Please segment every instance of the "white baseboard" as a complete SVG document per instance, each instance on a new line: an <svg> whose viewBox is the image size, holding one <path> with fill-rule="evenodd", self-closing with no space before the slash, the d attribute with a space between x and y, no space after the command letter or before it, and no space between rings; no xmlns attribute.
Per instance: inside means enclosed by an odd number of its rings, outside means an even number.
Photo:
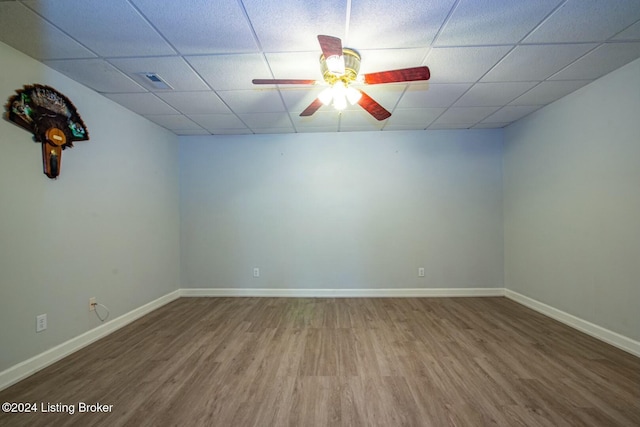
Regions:
<svg viewBox="0 0 640 427"><path fill-rule="evenodd" d="M481 297L504 296L504 288L443 288L431 289L421 288L385 289L290 289L282 288L278 289L256 288L182 288L179 296L186 297L305 297L314 298L365 297L369 298L380 297Z"/></svg>
<svg viewBox="0 0 640 427"><path fill-rule="evenodd" d="M0 391L82 348L108 335L143 316L180 297L323 297L327 298L340 297L494 297L504 296L514 301L634 355L640 357L640 342L631 339L596 325L513 291L502 288L443 288L433 289L415 288L393 289L285 289L241 288L182 288L148 303L125 314L12 367L0 372Z"/></svg>
<svg viewBox="0 0 640 427"><path fill-rule="evenodd" d="M548 305L508 289L504 289L504 296L516 302L563 323L573 328L639 357L640 357L640 342L634 340L589 322Z"/></svg>
<svg viewBox="0 0 640 427"><path fill-rule="evenodd" d="M0 390L4 389L42 369L119 329L145 315L170 302L180 297L180 291L176 290L97 327L52 348L40 354L0 372Z"/></svg>

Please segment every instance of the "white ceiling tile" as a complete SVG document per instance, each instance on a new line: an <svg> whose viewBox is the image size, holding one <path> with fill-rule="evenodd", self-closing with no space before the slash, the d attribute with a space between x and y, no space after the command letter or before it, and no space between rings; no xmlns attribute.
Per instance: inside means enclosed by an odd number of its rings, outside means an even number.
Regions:
<svg viewBox="0 0 640 427"><path fill-rule="evenodd" d="M472 86L468 83L462 84L440 84L418 85L410 85L400 100L396 108L400 109L415 108L442 107L449 107L464 93Z"/></svg>
<svg viewBox="0 0 640 427"><path fill-rule="evenodd" d="M563 68L597 46L596 44L566 44L568 45L540 46L527 45L523 46L518 46L513 50L482 78L481 82L518 81L542 81Z"/></svg>
<svg viewBox="0 0 640 427"><path fill-rule="evenodd" d="M318 95L325 87L316 86L318 87L311 87L302 89L298 87L294 87L280 90L283 99L286 107L289 112L299 114L304 110L316 99Z"/></svg>
<svg viewBox="0 0 640 427"><path fill-rule="evenodd" d="M42 61L47 65L57 70L71 78L101 93L126 92L147 92L144 88L110 64L101 59L76 59L72 60L54 60Z"/></svg>
<svg viewBox="0 0 640 427"><path fill-rule="evenodd" d="M388 124L383 128L383 131L393 131L414 130L423 130L426 128L421 128L415 125L398 125L396 126Z"/></svg>
<svg viewBox="0 0 640 427"><path fill-rule="evenodd" d="M217 114L232 113L229 109L215 92L210 91L198 92L162 92L156 93L156 95L175 108L185 114L202 114L217 113Z"/></svg>
<svg viewBox="0 0 640 427"><path fill-rule="evenodd" d="M255 131L256 129L263 128L285 128L289 127L293 128L289 114L285 112L280 112L276 113L272 112L266 112L262 113L248 113L238 114L241 120L250 128Z"/></svg>
<svg viewBox="0 0 640 427"><path fill-rule="evenodd" d="M514 44L518 42L534 28L547 15L562 1L560 0L516 1L512 0L491 0L489 5L487 1L480 2L476 0L462 0L458 5L439 35L435 46L467 46L489 44Z"/></svg>
<svg viewBox="0 0 640 427"><path fill-rule="evenodd" d="M502 123L478 123L471 128L476 129L494 129L503 128L511 123L509 122L506 122Z"/></svg>
<svg viewBox="0 0 640 427"><path fill-rule="evenodd" d="M39 60L70 58L87 58L97 56L73 39L20 3L16 2L0 2L0 40L30 56ZM37 29L39 36L27 36L24 29Z"/></svg>
<svg viewBox="0 0 640 427"><path fill-rule="evenodd" d="M475 83L501 59L511 48L510 46L492 46L490 47L472 47L450 48L432 48L427 57L424 64L430 67L431 75L430 83Z"/></svg>
<svg viewBox="0 0 640 427"><path fill-rule="evenodd" d="M204 135L208 135L212 134L208 131L203 129L191 129L187 130L181 129L172 130L176 135L183 136Z"/></svg>
<svg viewBox="0 0 640 427"><path fill-rule="evenodd" d="M622 28L629 26L640 18L640 8L637 0L568 0L526 38L525 43L589 42L604 41L613 36Z"/></svg>
<svg viewBox="0 0 640 427"><path fill-rule="evenodd" d="M483 106L501 106L508 103L524 93L537 84L533 82L503 82L501 83L477 83L456 102L453 106L460 107Z"/></svg>
<svg viewBox="0 0 640 427"><path fill-rule="evenodd" d="M606 43L600 46L564 69L550 77L550 80L573 80L596 79L632 61L640 56L640 42L630 42L628 43Z"/></svg>
<svg viewBox="0 0 640 427"><path fill-rule="evenodd" d="M634 24L630 26L616 35L612 40L623 40L632 41L636 40L640 41L640 20Z"/></svg>
<svg viewBox="0 0 640 427"><path fill-rule="evenodd" d="M189 118L204 128L214 133L224 129L236 129L240 130L244 129L248 129L244 123L234 114L192 114L187 116Z"/></svg>
<svg viewBox="0 0 640 427"><path fill-rule="evenodd" d="M390 111L396 106L400 98L404 92L407 86L406 84L382 84L380 85L367 85L363 86L353 85L354 87L363 91L386 109Z"/></svg>
<svg viewBox="0 0 640 427"><path fill-rule="evenodd" d="M94 1L80 0L65 0L64 7L59 7L61 1L55 0L24 1L30 7L71 36L79 40L86 46L102 56L168 55L175 54L174 50L132 6L125 0ZM112 25L115 21L119 25Z"/></svg>
<svg viewBox="0 0 640 427"><path fill-rule="evenodd" d="M361 57L361 61L360 74L370 73L421 66L429 50L428 48L404 48L402 49L387 49L365 50L359 50Z"/></svg>
<svg viewBox="0 0 640 427"><path fill-rule="evenodd" d="M321 131L318 129L323 129L323 131L332 132L338 131L339 121L340 120L339 113L329 107L326 111L318 111L311 116L302 117L297 114L289 114L295 127L299 131L309 129L313 129L313 131Z"/></svg>
<svg viewBox="0 0 640 427"><path fill-rule="evenodd" d="M465 129L469 129L474 127L476 123L450 123L444 124L438 123L434 123L428 127L428 130L442 130Z"/></svg>
<svg viewBox="0 0 640 427"><path fill-rule="evenodd" d="M260 90L230 91L218 91L217 93L233 112L238 113L285 112L286 111L278 89L262 89Z"/></svg>
<svg viewBox="0 0 640 427"><path fill-rule="evenodd" d="M263 55L259 54L239 54L235 55L224 55L190 56L185 58L214 90L222 90L251 89L255 87L251 81L255 78L263 78L270 75L269 69Z"/></svg>
<svg viewBox="0 0 640 427"><path fill-rule="evenodd" d="M251 130L247 128L243 129L227 129L221 128L211 132L215 135L237 135L250 134L254 134Z"/></svg>
<svg viewBox="0 0 640 427"><path fill-rule="evenodd" d="M208 90L209 88L201 78L197 75L186 61L180 57L174 56L172 57L156 57L128 58L110 59L109 62L127 74L150 91L162 91L157 89L143 76L138 73L155 73L176 91L189 91Z"/></svg>
<svg viewBox="0 0 640 427"><path fill-rule="evenodd" d="M397 0L392 2L385 0L371 0L367 1L353 1L352 6L348 37L346 41L346 45L361 49L396 48L429 47L455 2L454 0L426 0L418 2L414 0Z"/></svg>
<svg viewBox="0 0 640 427"><path fill-rule="evenodd" d="M511 105L546 105L571 93L590 82L589 80L579 80L575 81L545 81L540 83L536 86L508 104Z"/></svg>
<svg viewBox="0 0 640 427"><path fill-rule="evenodd" d="M282 128L260 128L252 129L254 134L277 134L294 133L295 129L291 126L290 127Z"/></svg>
<svg viewBox="0 0 640 427"><path fill-rule="evenodd" d="M488 123L507 123L515 121L535 111L542 106L505 106L493 114L484 119L483 122Z"/></svg>
<svg viewBox="0 0 640 427"><path fill-rule="evenodd" d="M149 114L144 116L154 122L168 129L173 130L178 130L185 131L189 130L198 133L204 132L208 133L201 127L190 119L183 115L177 114L169 114L155 115Z"/></svg>
<svg viewBox="0 0 640 427"><path fill-rule="evenodd" d="M493 113L499 108L496 107L450 107L433 123L438 125L461 124L474 124L481 121Z"/></svg>
<svg viewBox="0 0 640 427"><path fill-rule="evenodd" d="M182 55L245 52L257 52L258 48L252 33L251 29L238 0L187 0L158 2L157 0L131 0L140 10L170 42Z"/></svg>
<svg viewBox="0 0 640 427"><path fill-rule="evenodd" d="M135 112L142 115L169 114L178 114L178 111L173 108L152 93L122 93L118 94L105 94L105 96Z"/></svg>
<svg viewBox="0 0 640 427"><path fill-rule="evenodd" d="M446 109L444 108L414 108L410 109L395 109L392 116L387 121L387 126L407 126L412 125L416 128L425 128L439 117Z"/></svg>
<svg viewBox="0 0 640 427"><path fill-rule="evenodd" d="M348 129L352 131L356 129L365 130L379 130L384 126L386 121L379 121L366 111L360 108L354 108L343 112L339 115L340 119L339 126L339 131L344 131Z"/></svg>
<svg viewBox="0 0 640 427"><path fill-rule="evenodd" d="M268 52L313 51L320 51L317 35L324 34L342 38L344 34L346 11L346 2L342 0L335 0L315 1L311 3L297 0L280 0L272 2L261 0L243 0L242 2L250 19L263 51Z"/></svg>
<svg viewBox="0 0 640 427"><path fill-rule="evenodd" d="M318 46L317 51L303 52L271 53L265 54L268 63L273 75L266 70L266 74L262 75L254 75L255 78L298 79L313 79L323 81L319 59L321 53Z"/></svg>

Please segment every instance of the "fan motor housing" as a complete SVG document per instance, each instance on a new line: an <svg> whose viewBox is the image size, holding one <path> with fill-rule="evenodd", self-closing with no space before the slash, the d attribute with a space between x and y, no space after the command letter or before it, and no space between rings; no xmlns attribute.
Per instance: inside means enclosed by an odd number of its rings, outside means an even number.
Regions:
<svg viewBox="0 0 640 427"><path fill-rule="evenodd" d="M343 55L345 67L345 73L342 75L337 75L331 72L328 68L324 54L320 54L321 73L322 71L323 78L328 84L333 85L338 81L342 81L346 84L355 81L359 72L361 60L361 56L356 50L349 48L343 48Z"/></svg>

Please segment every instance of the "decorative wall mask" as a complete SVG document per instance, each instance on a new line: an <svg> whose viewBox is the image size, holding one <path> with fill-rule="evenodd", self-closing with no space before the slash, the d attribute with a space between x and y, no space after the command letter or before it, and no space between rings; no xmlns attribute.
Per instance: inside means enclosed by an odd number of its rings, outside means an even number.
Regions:
<svg viewBox="0 0 640 427"><path fill-rule="evenodd" d="M16 90L16 94L10 97L5 107L7 119L32 133L35 141L42 144L43 171L50 179L55 179L60 173L62 150L73 146L73 141L84 141L89 139L88 132L74 105L68 98L49 86L35 84L26 86L22 89Z"/></svg>

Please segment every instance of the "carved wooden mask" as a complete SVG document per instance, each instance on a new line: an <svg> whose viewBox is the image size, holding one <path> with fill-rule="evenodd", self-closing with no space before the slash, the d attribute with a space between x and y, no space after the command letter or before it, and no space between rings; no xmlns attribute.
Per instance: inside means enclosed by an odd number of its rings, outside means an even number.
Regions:
<svg viewBox="0 0 640 427"><path fill-rule="evenodd" d="M83 141L89 139L88 132L75 107L68 98L49 86L35 84L26 86L22 89L16 90L16 94L10 97L5 107L7 119L32 133L35 141L42 144L43 171L50 179L55 179L60 173L62 150L73 146L73 141Z"/></svg>

